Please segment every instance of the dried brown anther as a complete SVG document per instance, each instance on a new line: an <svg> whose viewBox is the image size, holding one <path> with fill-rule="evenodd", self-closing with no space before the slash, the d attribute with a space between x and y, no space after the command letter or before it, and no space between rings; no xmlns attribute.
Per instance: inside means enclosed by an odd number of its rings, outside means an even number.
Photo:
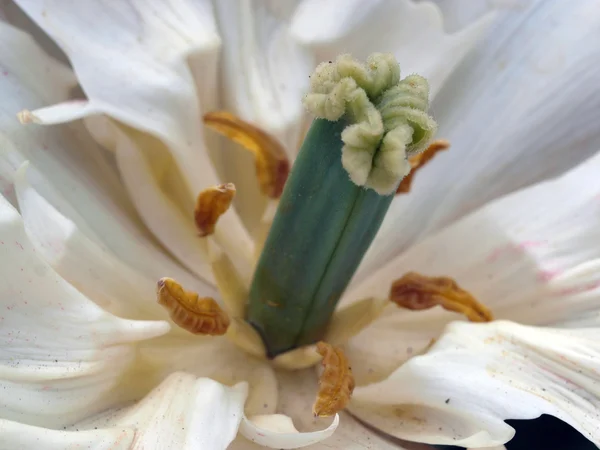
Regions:
<svg viewBox="0 0 600 450"><path fill-rule="evenodd" d="M446 277L428 277L410 271L391 285L390 300L401 307L413 310L426 310L438 305L449 311L457 312L466 316L471 322L486 322L494 320L491 311L480 303L468 292L459 287L453 279Z"/></svg>
<svg viewBox="0 0 600 450"><path fill-rule="evenodd" d="M254 154L256 171L257 176L262 193L273 200L280 197L290 169L290 164L284 149L277 139L255 126L227 112L212 112L204 115L204 123L212 129L229 138Z"/></svg>
<svg viewBox="0 0 600 450"><path fill-rule="evenodd" d="M201 237L204 237L213 234L215 229L216 224L221 215L228 211L236 191L235 187L232 183L228 183L210 187L204 190L198 195L194 212L195 223Z"/></svg>
<svg viewBox="0 0 600 450"><path fill-rule="evenodd" d="M409 162L411 166L411 171L401 182L396 191L396 195L403 194L410 192L413 179L417 171L424 166L435 157L438 152L446 150L450 147L450 142L446 140L434 140L426 150L409 158Z"/></svg>
<svg viewBox="0 0 600 450"><path fill-rule="evenodd" d="M230 324L230 320L226 313L221 309L215 300L209 297L201 298L197 293L184 290L181 285L171 278L161 278L157 284L157 297L158 303L167 309L172 320L180 327L194 334L215 336L225 334Z"/></svg>
<svg viewBox="0 0 600 450"><path fill-rule="evenodd" d="M323 357L322 364L324 368L319 381L319 389L316 400L313 406L313 415L320 417L324 417L331 416L344 409L349 402L355 386L355 383L351 368L345 355L341 349L330 345L324 342L317 343L317 352Z"/></svg>

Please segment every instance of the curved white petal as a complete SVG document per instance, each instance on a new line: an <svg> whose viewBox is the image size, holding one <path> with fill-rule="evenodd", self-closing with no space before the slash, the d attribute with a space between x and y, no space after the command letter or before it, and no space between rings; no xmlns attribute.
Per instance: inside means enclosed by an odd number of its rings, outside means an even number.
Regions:
<svg viewBox="0 0 600 450"><path fill-rule="evenodd" d="M544 414L553 415L571 425L596 445L600 445L600 329L563 330L531 327L500 321L487 324L453 323L427 354L412 359L398 369L384 381L356 389L351 409L354 414L385 432L402 438L429 443L476 447L492 446L507 443L514 435L514 429L503 421L507 419L532 419Z"/></svg>
<svg viewBox="0 0 600 450"><path fill-rule="evenodd" d="M309 445L315 444L331 436L335 431L339 423L339 417L337 414L332 423L325 429L318 431L302 433L296 430L290 418L280 414L266 416L258 416L250 419L244 418L240 427L240 433L247 439L262 446L279 449L292 449L305 447Z"/></svg>
<svg viewBox="0 0 600 450"><path fill-rule="evenodd" d="M136 429L135 436L129 450L140 450L154 448L180 450L190 450L194 449L219 450L226 449L237 433L243 414L244 403L247 393L247 387L243 382L230 388L210 379L200 378L184 373L173 373L143 399L131 406L111 411L77 424L72 428L89 429L93 427L124 427Z"/></svg>
<svg viewBox="0 0 600 450"><path fill-rule="evenodd" d="M188 194L192 199L204 188L219 182L206 151L201 125L202 113L199 104L199 96L187 58L193 55L197 67L199 55L206 55L206 62L213 66L206 70L213 82L220 40L216 34L211 4L207 1L200 2L155 0L149 1L133 0L116 4L100 0L70 5L58 1L41 4L34 1L23 0L18 2L28 15L57 42L69 57L79 81L89 100L86 114L104 113L129 126L158 138L167 146L187 187ZM236 256L250 260L252 253L252 246L249 236L234 212L221 218L220 226L227 229L227 241ZM61 120L68 120L68 107L58 109ZM82 116L81 108L74 107L72 119Z"/></svg>
<svg viewBox="0 0 600 450"><path fill-rule="evenodd" d="M28 239L17 211L1 196L0 201L0 246L2 250L2 268L0 282L1 323L0 332L0 381L4 394L0 402L1 417L30 424L53 427L69 424L127 398L127 392L119 391L118 386L124 374L130 367L135 355L135 342L166 334L170 328L167 322L148 322L124 320L108 314L82 295L53 271L37 254Z"/></svg>
<svg viewBox="0 0 600 450"><path fill-rule="evenodd" d="M314 443L307 447L310 450L324 450L337 449L360 450L369 450L373 449L382 450L427 450L419 444L410 443L410 444L391 438L382 438L379 433L374 432L359 422L348 413L341 412L338 427L332 435L320 442ZM230 445L229 450L258 450L266 448L239 435L239 437ZM289 427L292 421L288 416L282 415L278 420L278 425Z"/></svg>
<svg viewBox="0 0 600 450"><path fill-rule="evenodd" d="M585 0L566 2L559 0L537 0L507 13L485 40L453 75L444 89L435 99L432 110L440 126L437 135L451 141L451 149L442 154L416 176L411 192L395 199L376 239L365 259L358 278L364 277L420 238L445 226L493 199L561 173L593 154L600 146L600 83L594 62L600 58L600 13L595 4Z"/></svg>
<svg viewBox="0 0 600 450"><path fill-rule="evenodd" d="M131 318L161 318L165 316L164 311L156 302L156 280L152 280L124 264L104 249L86 237L72 221L62 215L39 194L29 183L26 178L26 164L15 175L15 191L27 234L37 252L50 264L57 273L86 296L103 308L114 314Z"/></svg>
<svg viewBox="0 0 600 450"><path fill-rule="evenodd" d="M125 450L130 449L135 435L135 428L116 428L81 431L72 431L56 430L28 425L6 420L0 420L0 450L9 450L39 448L50 450L75 450L79 449L100 450Z"/></svg>
<svg viewBox="0 0 600 450"><path fill-rule="evenodd" d="M407 272L414 271L430 276L450 276L490 309L496 318L537 325L551 325L583 319L588 326L600 324L598 313L600 309L600 248L596 243L600 238L600 176L600 154L560 178L528 188L496 201L415 246L382 268L373 276L348 293L347 297L356 299L368 296L387 296L392 282ZM459 319L459 315L438 308L421 312L407 311L390 306L381 319L351 340L347 349L349 358L356 366L354 373L359 384L380 379L390 373L404 360L421 352L449 321Z"/></svg>
<svg viewBox="0 0 600 450"><path fill-rule="evenodd" d="M74 124L52 127L22 126L15 115L25 107L37 107L64 100L75 79L72 72L46 56L26 34L0 21L0 90L3 94L0 104L0 190L16 206L13 184L14 172L28 159L33 165L27 174L31 183L60 213L72 220L80 231L97 244L108 249L126 264L139 270L155 280L167 275L177 279L189 288L214 296L213 288L190 274L172 261L154 242L127 200L127 194L116 175L116 171L106 160L102 152L81 126ZM35 168L43 169L43 173Z"/></svg>
<svg viewBox="0 0 600 450"><path fill-rule="evenodd" d="M437 93L456 66L474 45L485 30L491 23L491 16L486 16L453 34L446 33L443 28L443 18L441 12L430 2L415 2L408 0L377 0L366 3L360 0L304 0L297 10L292 22L292 32L295 37L315 49L319 60L330 60L343 53L350 53L357 58L364 59L373 52L389 52L394 54L400 63L401 69L405 74L418 73L428 78L433 96Z"/></svg>

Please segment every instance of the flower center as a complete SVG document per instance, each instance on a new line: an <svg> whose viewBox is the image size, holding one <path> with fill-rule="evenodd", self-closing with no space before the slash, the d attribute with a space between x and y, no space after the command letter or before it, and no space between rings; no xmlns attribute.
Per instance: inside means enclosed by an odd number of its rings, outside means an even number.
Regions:
<svg viewBox="0 0 600 450"><path fill-rule="evenodd" d="M347 56L319 66L312 77L311 92L305 97L305 105L316 117L301 147L292 172L283 147L274 137L227 112L211 112L204 117L205 124L251 151L255 156L257 177L263 194L271 200L263 220L267 240L257 239L258 261L251 282L240 276L231 260L211 238L220 216L229 208L235 194L235 186L230 183L207 188L197 198L194 218L227 312L220 310L214 300L186 291L173 280L165 278L158 283L158 299L178 325L195 334L223 334L253 355L272 358L276 366L291 368L308 367L325 355L315 343L325 338L332 343L341 343L351 336L345 331L361 329L379 315L386 303L385 299L366 299L332 317L341 296L377 232L395 194L409 193L414 173L450 144L440 139L426 147L437 126L426 112L428 105L428 84L423 78L413 75L401 80L398 64L390 55L376 54L369 57L366 67ZM439 305L448 310L461 313L474 321L491 320L491 313L451 279L408 273L393 284L389 300L401 307L418 310Z"/></svg>
<svg viewBox="0 0 600 450"><path fill-rule="evenodd" d="M424 79L414 74L401 81L398 65L390 55L375 54L365 67L346 56L318 67L312 77L312 89L305 99L306 107L316 116L301 147L292 172L283 148L276 138L227 112L215 112L204 115L205 124L254 153L258 182L264 195L270 199L257 242L258 260L251 283L240 276L231 260L211 238L219 219L231 205L236 189L231 183L207 188L198 195L194 218L226 310L222 310L214 300L185 290L175 280L164 278L158 281L157 298L176 324L194 334L223 335L253 356L272 359L273 366L294 370L309 367L322 360L323 368L313 412L316 416L330 416L345 408L354 388L354 380L348 360L341 349L330 345L342 343L373 321L390 302L407 309L420 310L438 306L463 314L474 322L493 320L490 311L451 279L408 273L393 283L388 299L365 298L334 314L337 303L377 232L395 194L404 194L410 191L414 173L450 144L440 139L426 146L437 126L426 112L428 105L428 86ZM268 233L264 242L261 236L266 229Z"/></svg>

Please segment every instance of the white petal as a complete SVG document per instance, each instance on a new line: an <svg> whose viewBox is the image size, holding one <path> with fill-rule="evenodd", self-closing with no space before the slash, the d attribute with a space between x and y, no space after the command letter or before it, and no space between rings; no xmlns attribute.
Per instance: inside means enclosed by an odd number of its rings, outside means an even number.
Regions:
<svg viewBox="0 0 600 450"><path fill-rule="evenodd" d="M0 18L0 32L2 36L0 51L3 69L2 77L18 78L20 83L27 86L36 86L35 94L42 97L49 102L59 102L67 99L69 90L76 86L77 81L71 70L51 58L36 44L32 38L22 31L12 26ZM39 76L40 72L29 70L33 67L43 70L44 76ZM15 110L15 114L20 110Z"/></svg>
<svg viewBox="0 0 600 450"><path fill-rule="evenodd" d="M117 131L116 161L131 199L146 224L156 237L190 270L204 279L213 282L207 255L198 236L193 223L193 209L190 207L188 217L163 193L153 177L150 165L139 146L125 132Z"/></svg>
<svg viewBox="0 0 600 450"><path fill-rule="evenodd" d="M120 319L105 312L58 276L37 254L28 239L18 213L4 198L0 196L0 246L3 252L0 286L0 299L2 314L0 318L0 384L3 388L2 417L40 426L56 426L65 425L127 398L127 393L116 388L133 361L135 349L134 342L166 334L170 327L166 322L142 322Z"/></svg>
<svg viewBox="0 0 600 450"><path fill-rule="evenodd" d="M520 0L498 0L487 2L465 2L461 0L431 0L442 11L444 22L444 29L450 32L454 32L466 27L495 9L511 9L511 1L516 3ZM427 2L430 0L415 0L418 2ZM515 8L520 6L514 5Z"/></svg>
<svg viewBox="0 0 600 450"><path fill-rule="evenodd" d="M439 10L429 2L416 3L409 0L385 0L371 1L367 4L360 0L305 0L298 9L292 23L293 35L315 49L319 60L330 60L343 53L350 53L357 58L364 59L373 52L391 52L396 56L404 73L418 73L426 77L430 83L432 96L438 91L456 66L474 45L483 32L491 24L490 15L483 18L454 34L445 33L443 29L443 18Z"/></svg>
<svg viewBox="0 0 600 450"><path fill-rule="evenodd" d="M249 419L244 418L240 427L240 433L247 439L260 445L271 448L290 449L305 447L309 445L317 443L331 436L337 428L340 416L336 415L332 423L325 429L318 431L301 433L296 430L288 417L277 414L270 416L261 416L257 418L256 423Z"/></svg>
<svg viewBox="0 0 600 450"><path fill-rule="evenodd" d="M15 115L26 106L33 108L65 99L69 88L74 82L73 74L43 54L28 36L0 21L0 91L3 95L0 105L0 188L5 196L16 205L13 189L13 177L16 170L28 159L33 165L27 174L31 184L61 213L70 219L90 239L109 250L125 263L145 273L154 280L167 275L177 279L188 288L214 296L212 288L191 275L176 264L159 249L137 217L114 170L83 128L75 124L53 127L22 126ZM45 76L31 76L42 72ZM43 175L36 168L43 169Z"/></svg>
<svg viewBox="0 0 600 450"><path fill-rule="evenodd" d="M131 448L135 433L134 428L116 428L82 431L68 431L48 429L0 419L0 450L7 450L41 448L48 450L74 450L78 449L101 450L126 450Z"/></svg>
<svg viewBox="0 0 600 450"><path fill-rule="evenodd" d="M262 2L242 2L226 0L215 3L220 26L219 30L223 39L223 74L225 86L225 107L233 111L244 119L255 123L281 140L292 158L295 154L301 130L300 126L305 112L301 101L309 86L309 77L315 65L311 53L290 35L289 24L281 14L277 4ZM294 2L287 2L290 7Z"/></svg>
<svg viewBox="0 0 600 450"><path fill-rule="evenodd" d="M308 89L310 75L316 64L310 51L300 44L289 32L289 14L282 14L281 7L294 7L294 2L276 2L224 0L214 3L223 43L221 72L223 96L222 107L233 112L245 120L254 123L281 141L291 160L295 157L303 133L304 111L301 99ZM224 177L234 182L237 188L236 206L250 229L256 227L267 202L259 190L253 167L252 156L233 143L224 143L221 147Z"/></svg>
<svg viewBox="0 0 600 450"><path fill-rule="evenodd" d="M103 186L97 186L95 179L87 180L91 191L109 195L116 193L116 178L109 168L96 147L92 145L88 152L84 153L73 151L84 142L80 127L51 132L38 128L26 128L19 124L16 114L28 104L35 107L44 103L60 101L66 98L75 81L72 72L44 54L29 36L5 23L0 20L0 90L3 94L3 101L0 107L1 152L0 179L3 192L11 198L12 172L22 164L21 153L43 166L49 177L63 180L57 188L64 198L70 200L76 196L76 182L86 179L85 175L90 172L105 178ZM45 73L43 77L35 75L40 73Z"/></svg>
<svg viewBox="0 0 600 450"><path fill-rule="evenodd" d="M571 425L596 445L600 445L600 378L598 374L600 369L600 329L563 330L530 327L500 321L487 324L453 323L426 355L413 358L397 370L385 381L356 389L352 409L357 416L385 432L402 438L429 443L476 447L494 446L505 443L513 437L514 429L503 421L507 419L532 419L544 414L552 415Z"/></svg>
<svg viewBox="0 0 600 450"><path fill-rule="evenodd" d="M165 316L164 311L156 302L155 287L157 282L128 267L104 249L86 237L75 224L50 205L28 182L24 165L15 175L15 189L27 233L36 250L53 268L57 273L98 305L114 314L131 318L161 318Z"/></svg>
<svg viewBox="0 0 600 450"><path fill-rule="evenodd" d="M23 12L21 8L13 2L6 2L0 12L0 19L23 31L33 38L35 41L45 53L68 67L68 60L64 54L52 40L48 38L47 34L42 30ZM76 85L76 80L73 76L74 86Z"/></svg>
<svg viewBox="0 0 600 450"><path fill-rule="evenodd" d="M77 429L97 427L133 427L137 430L130 450L140 450L152 448L186 450L198 449L215 450L224 450L236 436L243 413L244 403L247 393L247 386L243 383L230 388L207 378L198 379L190 374L174 373L139 402L131 406L106 413L75 425Z"/></svg>
<svg viewBox="0 0 600 450"><path fill-rule="evenodd" d="M449 139L452 146L417 175L410 194L395 199L376 239L365 260L358 278L368 274L412 243L454 221L489 201L541 180L560 174L591 155L600 147L600 91L594 63L600 56L600 14L594 4L586 0L567 1L530 1L527 8L516 8L504 18L452 77L448 84L435 100L432 109L440 126L438 136Z"/></svg>
<svg viewBox="0 0 600 450"><path fill-rule="evenodd" d="M525 324L548 325L575 320L584 315L588 325L598 326L600 305L600 247L595 244L600 238L600 203L598 199L600 192L600 154L560 178L531 187L494 202L415 246L382 268L368 280L349 292L348 298L361 298L368 295L386 297L392 282L407 272L414 271L430 276L450 276L490 309L496 318L512 320ZM458 315L437 308L422 312L404 311L391 306L381 319L350 341L347 351L350 359L356 363L355 375L360 383L372 381L388 374L407 358L421 352L449 321L459 319Z"/></svg>
<svg viewBox="0 0 600 450"><path fill-rule="evenodd" d="M189 55L194 55L197 66L199 54L206 54L206 62L212 64L212 73L216 71L216 56L220 43L216 33L210 2L162 1L143 2L134 0L117 4L100 0L68 6L59 1L41 4L34 1L25 0L18 2L25 12L57 42L69 57L80 83L90 102L87 113L104 113L131 127L156 137L166 145L178 168L192 198L207 186L218 184L218 179L210 161L203 141L198 93L188 62ZM220 227L226 228L231 249L237 257L251 259L252 246L249 236L236 215L232 213L221 218ZM82 110L75 106L72 119L81 117ZM62 119L67 119L67 106L58 110Z"/></svg>

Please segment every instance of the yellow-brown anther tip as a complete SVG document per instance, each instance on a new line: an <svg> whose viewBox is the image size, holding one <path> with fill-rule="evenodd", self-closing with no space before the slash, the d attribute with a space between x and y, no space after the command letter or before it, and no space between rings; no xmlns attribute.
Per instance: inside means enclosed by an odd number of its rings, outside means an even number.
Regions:
<svg viewBox="0 0 600 450"><path fill-rule="evenodd" d="M426 310L438 305L449 311L457 312L466 316L471 322L486 322L494 320L491 311L473 297L470 293L459 287L453 279L446 277L428 277L410 271L393 283L390 292L390 301L401 307L412 310Z"/></svg>
<svg viewBox="0 0 600 450"><path fill-rule="evenodd" d="M409 158L409 162L411 166L411 171L400 183L396 191L396 195L403 194L410 192L413 180L416 172L434 158L438 152L446 150L450 147L450 143L448 140L441 139L435 140L429 145L427 149L420 153Z"/></svg>
<svg viewBox="0 0 600 450"><path fill-rule="evenodd" d="M317 343L317 352L323 357L322 364L324 368L319 381L319 389L316 400L313 406L313 414L318 417L326 417L334 415L345 408L350 401L355 385L354 379L350 365L344 353L340 348L332 346L324 342Z"/></svg>
<svg viewBox="0 0 600 450"><path fill-rule="evenodd" d="M218 220L229 208L236 192L235 186L231 183L228 183L210 187L204 190L198 195L194 212L194 220L200 236L204 237L213 234Z"/></svg>
<svg viewBox="0 0 600 450"><path fill-rule="evenodd" d="M169 278L161 278L157 283L157 302L168 311L171 318L177 325L193 334L214 336L225 334L230 324L230 320L226 313L221 309L215 300L209 297L201 298L194 292L184 290L182 286L173 279Z"/></svg>
<svg viewBox="0 0 600 450"><path fill-rule="evenodd" d="M278 199L281 195L290 170L290 164L285 151L280 142L274 137L252 124L244 121L233 114L221 111L206 113L203 118L205 125L234 141L254 154L256 172L261 192L269 198Z"/></svg>

